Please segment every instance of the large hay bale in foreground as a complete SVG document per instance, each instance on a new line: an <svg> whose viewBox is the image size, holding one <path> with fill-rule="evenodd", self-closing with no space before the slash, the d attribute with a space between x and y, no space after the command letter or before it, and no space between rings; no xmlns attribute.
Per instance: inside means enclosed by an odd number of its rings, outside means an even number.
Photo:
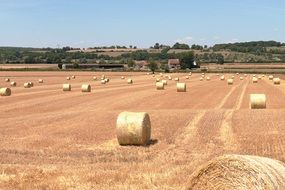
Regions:
<svg viewBox="0 0 285 190"><path fill-rule="evenodd" d="M13 87L17 86L17 83L13 81L9 84Z"/></svg>
<svg viewBox="0 0 285 190"><path fill-rule="evenodd" d="M150 118L148 114L144 112L132 113L134 112L124 112L120 113L117 119L116 127L117 139L119 144L122 145L146 145L149 143L151 136L151 125Z"/></svg>
<svg viewBox="0 0 285 190"><path fill-rule="evenodd" d="M164 90L164 83L161 82L157 82L156 85L156 89L159 90Z"/></svg>
<svg viewBox="0 0 285 190"><path fill-rule="evenodd" d="M83 84L81 87L81 91L84 92L91 92L91 86L88 84Z"/></svg>
<svg viewBox="0 0 285 190"><path fill-rule="evenodd" d="M0 96L10 96L11 94L11 89L9 88L0 88Z"/></svg>
<svg viewBox="0 0 285 190"><path fill-rule="evenodd" d="M274 78L273 81L275 85L280 85L281 81L280 78Z"/></svg>
<svg viewBox="0 0 285 190"><path fill-rule="evenodd" d="M177 92L186 92L186 84L184 83L177 83L176 88L177 86Z"/></svg>
<svg viewBox="0 0 285 190"><path fill-rule="evenodd" d="M228 85L233 85L233 79L228 79L227 82Z"/></svg>
<svg viewBox="0 0 285 190"><path fill-rule="evenodd" d="M63 84L63 91L71 91L71 85L69 84Z"/></svg>
<svg viewBox="0 0 285 190"><path fill-rule="evenodd" d="M281 190L285 189L285 164L279 161L263 157L243 155L226 155L214 159L210 161L204 165L191 175L189 183L189 189L194 190Z"/></svg>
<svg viewBox="0 0 285 190"><path fill-rule="evenodd" d="M264 94L250 94L250 105L251 109L265 109L266 107L266 95Z"/></svg>

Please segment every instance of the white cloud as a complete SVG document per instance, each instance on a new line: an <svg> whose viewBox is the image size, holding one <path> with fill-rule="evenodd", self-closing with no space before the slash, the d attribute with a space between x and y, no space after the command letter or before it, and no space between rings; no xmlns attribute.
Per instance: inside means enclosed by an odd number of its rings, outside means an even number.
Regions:
<svg viewBox="0 0 285 190"><path fill-rule="evenodd" d="M182 43L188 43L194 39L192 36L186 36L186 37L179 39L175 40L175 42Z"/></svg>
<svg viewBox="0 0 285 190"><path fill-rule="evenodd" d="M229 43L235 43L239 41L239 39L235 38L232 39L226 42Z"/></svg>

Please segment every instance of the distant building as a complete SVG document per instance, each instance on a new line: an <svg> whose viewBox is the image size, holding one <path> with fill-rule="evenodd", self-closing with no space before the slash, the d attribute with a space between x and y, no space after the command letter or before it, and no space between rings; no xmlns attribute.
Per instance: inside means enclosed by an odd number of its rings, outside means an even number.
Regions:
<svg viewBox="0 0 285 190"><path fill-rule="evenodd" d="M179 59L169 59L168 62L168 66L170 70L174 70L172 69L179 70L181 68L180 61Z"/></svg>
<svg viewBox="0 0 285 190"><path fill-rule="evenodd" d="M138 70L148 70L148 69L147 65L150 64L146 61L135 61L135 69Z"/></svg>

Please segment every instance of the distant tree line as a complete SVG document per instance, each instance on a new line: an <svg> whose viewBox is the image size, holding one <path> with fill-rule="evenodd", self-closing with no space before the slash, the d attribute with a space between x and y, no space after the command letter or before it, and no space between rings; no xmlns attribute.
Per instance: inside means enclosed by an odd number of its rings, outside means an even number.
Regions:
<svg viewBox="0 0 285 190"><path fill-rule="evenodd" d="M267 52L267 48L270 47L280 47L285 45L279 42L273 41L255 41L253 42L248 42L236 43L222 44L218 44L214 45L212 49L215 51L219 51L226 50L238 52L247 53L251 53L259 55Z"/></svg>

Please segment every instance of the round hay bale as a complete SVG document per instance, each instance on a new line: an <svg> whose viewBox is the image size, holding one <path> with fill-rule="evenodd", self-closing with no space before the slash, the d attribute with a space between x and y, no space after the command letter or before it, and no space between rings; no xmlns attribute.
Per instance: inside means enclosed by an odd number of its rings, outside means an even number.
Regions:
<svg viewBox="0 0 285 190"><path fill-rule="evenodd" d="M101 82L101 84L106 84L106 80L104 79L102 79Z"/></svg>
<svg viewBox="0 0 285 190"><path fill-rule="evenodd" d="M243 80L245 78L241 77L240 76L240 80Z"/></svg>
<svg viewBox="0 0 285 190"><path fill-rule="evenodd" d="M268 158L255 156L241 155L226 155L219 157L212 160L203 165L190 176L189 184L188 189L195 190L236 190L272 190L285 189L285 164L279 161Z"/></svg>
<svg viewBox="0 0 285 190"><path fill-rule="evenodd" d="M187 79L189 79L189 76L184 77Z"/></svg>
<svg viewBox="0 0 285 190"><path fill-rule="evenodd" d="M31 88L30 83L24 83L24 88Z"/></svg>
<svg viewBox="0 0 285 190"><path fill-rule="evenodd" d="M158 78L156 78L156 82L160 82L160 79Z"/></svg>
<svg viewBox="0 0 285 190"><path fill-rule="evenodd" d="M69 84L63 84L63 91L71 91L71 85Z"/></svg>
<svg viewBox="0 0 285 190"><path fill-rule="evenodd" d="M66 77L66 80L70 80L70 77Z"/></svg>
<svg viewBox="0 0 285 190"><path fill-rule="evenodd" d="M247 74L244 74L244 77L247 77Z"/></svg>
<svg viewBox="0 0 285 190"><path fill-rule="evenodd" d="M258 76L258 79L261 80L263 78L260 76Z"/></svg>
<svg viewBox="0 0 285 190"><path fill-rule="evenodd" d="M120 113L117 119L116 127L117 139L119 144L122 145L146 145L150 142L151 134L151 125L150 118L148 114L144 112L140 112L136 113L132 112L123 112L121 113Z"/></svg>
<svg viewBox="0 0 285 190"><path fill-rule="evenodd" d="M162 80L162 83L165 85L167 85L167 80Z"/></svg>
<svg viewBox="0 0 285 190"><path fill-rule="evenodd" d="M126 78L123 76L120 78L123 80Z"/></svg>
<svg viewBox="0 0 285 190"><path fill-rule="evenodd" d="M109 78L105 78L106 83L107 83L111 80Z"/></svg>
<svg viewBox="0 0 285 190"><path fill-rule="evenodd" d="M39 83L43 83L43 79L39 79L38 83L39 81Z"/></svg>
<svg viewBox="0 0 285 190"><path fill-rule="evenodd" d="M132 79L128 79L127 82L129 84L133 84L133 80Z"/></svg>
<svg viewBox="0 0 285 190"><path fill-rule="evenodd" d="M152 76L153 77L155 77L154 73Z"/></svg>
<svg viewBox="0 0 285 190"><path fill-rule="evenodd" d="M233 79L228 79L227 82L228 85L233 85Z"/></svg>
<svg viewBox="0 0 285 190"><path fill-rule="evenodd" d="M171 78L169 75L168 80L172 80L172 76Z"/></svg>
<svg viewBox="0 0 285 190"><path fill-rule="evenodd" d="M74 75L70 78L75 79L76 77Z"/></svg>
<svg viewBox="0 0 285 190"><path fill-rule="evenodd" d="M253 77L252 80L253 83L258 83L258 79L255 77Z"/></svg>
<svg viewBox="0 0 285 190"><path fill-rule="evenodd" d="M7 78L6 77L5 82L10 82L10 80L11 79Z"/></svg>
<svg viewBox="0 0 285 190"><path fill-rule="evenodd" d="M250 94L250 105L251 109L265 109L266 107L266 95L264 94Z"/></svg>
<svg viewBox="0 0 285 190"><path fill-rule="evenodd" d="M178 77L173 80L178 81L179 81L179 78Z"/></svg>
<svg viewBox="0 0 285 190"><path fill-rule="evenodd" d="M236 73L236 75L239 75L239 73Z"/></svg>
<svg viewBox="0 0 285 190"><path fill-rule="evenodd" d="M94 75L93 80L96 81L97 79L96 75L95 77Z"/></svg>
<svg viewBox="0 0 285 190"><path fill-rule="evenodd" d="M192 76L192 73L190 71L189 76Z"/></svg>
<svg viewBox="0 0 285 190"><path fill-rule="evenodd" d="M159 90L164 90L164 83L161 82L157 82L156 85L156 89Z"/></svg>
<svg viewBox="0 0 285 190"><path fill-rule="evenodd" d="M273 81L275 85L280 85L281 81L280 78L274 78Z"/></svg>
<svg viewBox="0 0 285 190"><path fill-rule="evenodd" d="M10 96L11 94L11 89L9 88L0 88L0 95L3 96Z"/></svg>
<svg viewBox="0 0 285 190"><path fill-rule="evenodd" d="M205 79L202 77L201 76L199 80L202 81Z"/></svg>
<svg viewBox="0 0 285 190"><path fill-rule="evenodd" d="M17 83L13 81L9 84L13 87L14 87L18 84Z"/></svg>
<svg viewBox="0 0 285 190"><path fill-rule="evenodd" d="M105 75L102 75L101 78L101 80L104 80L105 79Z"/></svg>
<svg viewBox="0 0 285 190"><path fill-rule="evenodd" d="M270 75L269 78L269 80L273 80L274 79L273 75Z"/></svg>
<svg viewBox="0 0 285 190"><path fill-rule="evenodd" d="M202 75L205 75L205 73L202 73Z"/></svg>
<svg viewBox="0 0 285 190"><path fill-rule="evenodd" d="M32 82L28 82L31 88L32 87L34 86L34 83Z"/></svg>
<svg viewBox="0 0 285 190"><path fill-rule="evenodd" d="M263 73L262 77L264 78L265 76Z"/></svg>
<svg viewBox="0 0 285 190"><path fill-rule="evenodd" d="M235 77L233 74L231 78L234 79Z"/></svg>
<svg viewBox="0 0 285 190"><path fill-rule="evenodd" d="M83 84L81 87L81 91L84 92L91 92L91 86L88 84Z"/></svg>
<svg viewBox="0 0 285 190"><path fill-rule="evenodd" d="M225 80L225 76L224 75L220 77L220 80Z"/></svg>
<svg viewBox="0 0 285 190"><path fill-rule="evenodd" d="M256 77L255 73L253 76L254 77Z"/></svg>
<svg viewBox="0 0 285 190"><path fill-rule="evenodd" d="M206 80L209 81L212 79L210 77L206 77Z"/></svg>
<svg viewBox="0 0 285 190"><path fill-rule="evenodd" d="M150 73L147 73L147 75L150 75Z"/></svg>
<svg viewBox="0 0 285 190"><path fill-rule="evenodd" d="M186 84L184 83L178 83L176 84L177 90L177 92L186 92Z"/></svg>

